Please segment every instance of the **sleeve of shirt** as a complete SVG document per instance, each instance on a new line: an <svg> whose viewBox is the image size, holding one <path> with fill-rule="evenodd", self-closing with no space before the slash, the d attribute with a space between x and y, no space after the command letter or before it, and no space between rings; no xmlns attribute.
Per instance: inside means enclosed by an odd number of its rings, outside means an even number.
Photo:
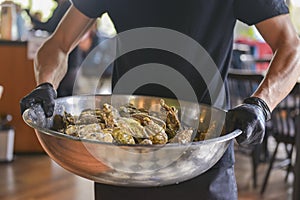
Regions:
<svg viewBox="0 0 300 200"><path fill-rule="evenodd" d="M283 14L285 14L289 13L289 10L284 0L234 0L234 13L236 18L241 21L249 25L252 25L267 19Z"/></svg>
<svg viewBox="0 0 300 200"><path fill-rule="evenodd" d="M75 8L76 8L85 15L90 18L95 18L99 17L104 13L105 13L107 9L106 8L105 0L71 0L71 1Z"/></svg>

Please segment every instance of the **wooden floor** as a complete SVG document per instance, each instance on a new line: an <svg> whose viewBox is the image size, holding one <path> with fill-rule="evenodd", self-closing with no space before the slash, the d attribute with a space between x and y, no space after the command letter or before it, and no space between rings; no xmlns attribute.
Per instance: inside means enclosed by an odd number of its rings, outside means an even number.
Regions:
<svg viewBox="0 0 300 200"><path fill-rule="evenodd" d="M260 164L257 171L258 175L257 179L257 184L258 184L256 189L254 189L252 184L253 182L251 170L250 158L240 154L236 152L236 160L235 171L239 194L239 200L292 200L292 192L293 176L291 173L286 183L284 180L286 175L286 171L282 169L273 169L270 176L267 187L265 191L264 195L260 195L260 192L265 174L267 170L268 165L265 163Z"/></svg>
<svg viewBox="0 0 300 200"><path fill-rule="evenodd" d="M59 166L55 162L51 161L47 155L40 154L38 155L16 155L14 161L10 163L0 163L0 199L3 200L93 200L93 182L77 176L70 173ZM266 170L266 164L260 165L258 171L258 189L254 190L251 186L252 182L251 173L250 158L239 153L236 153L236 174L239 193L239 200L284 200L291 199L291 179L286 184L284 181L285 172L281 170L274 170L271 174L271 178L264 196L259 196L259 190L261 186L262 180Z"/></svg>

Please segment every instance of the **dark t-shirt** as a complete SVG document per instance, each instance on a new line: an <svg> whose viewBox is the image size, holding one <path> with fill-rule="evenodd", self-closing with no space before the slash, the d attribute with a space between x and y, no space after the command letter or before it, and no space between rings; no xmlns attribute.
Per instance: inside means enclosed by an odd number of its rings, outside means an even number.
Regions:
<svg viewBox="0 0 300 200"><path fill-rule="evenodd" d="M186 1L180 0L153 0L149 1L135 0L72 0L74 6L87 16L94 18L100 16L106 11L112 20L118 33L144 27L159 27L173 30L182 33L196 41L201 45L210 56L215 64L223 80L225 80L230 63L232 50L233 38L233 30L237 19L247 24L252 25L272 17L282 14L288 13L288 9L283 0L190 0ZM215 104L211 99L212 93L220 93L219 88L208 91L208 86L214 88L213 85L217 85L221 80L212 78L209 82L203 78L204 74L201 74L185 59L171 51L166 51L161 49L145 48L136 50L121 56L116 60L114 71L113 84L116 84L119 79L130 70L137 66L148 63L158 63L166 65L174 69L184 76L190 83L197 96L197 100L204 103ZM193 191L200 195L202 199L214 199L207 191L214 193L228 194L228 196L224 195L222 199L232 199L236 198L236 194L235 184L230 184L228 177L232 178L234 174L227 171L225 169L233 165L234 160L233 155L233 145L231 144L221 160L211 170L200 176L198 181L192 180L183 187L189 188L193 188L192 185L206 183L206 185L201 185L198 191ZM135 93L160 96L173 97L173 93L167 89L155 84L144 86L138 89ZM191 49L183 44L184 51L188 52L190 56L195 58L199 57L198 52ZM170 186L165 188L170 191L165 193L168 198L179 187ZM215 179L223 176L223 180L215 184L212 188L210 184ZM185 188L180 188L181 194L185 194ZM179 42L170 39L169 43L174 43ZM147 74L141 74L146 79ZM189 192L189 196L196 196ZM206 192L201 192L201 187ZM122 48L122 41L119 47Z"/></svg>
<svg viewBox="0 0 300 200"><path fill-rule="evenodd" d="M73 4L82 12L89 17L97 17L107 11L112 20L118 33L142 27L160 27L178 31L197 41L207 52L213 60L217 67L223 79L225 79L230 62L232 49L233 37L233 31L235 24L236 18L250 25L257 23L263 20L286 12L287 14L288 10L283 0L229 0L225 1L215 0L206 1L202 0L191 0L187 1L175 0L153 0L149 1L133 0L101 0L103 1L91 0L81 1L77 0L73 0ZM134 67L147 63L160 63L171 67L179 71L189 82L196 93L198 101L210 104L214 104L210 98L212 91L208 94L207 85L217 85L212 78L211 82L203 81L203 74L201 74L188 62L183 58L168 51L156 49L145 49L145 48L130 52L118 58L115 63L114 76L113 82L114 86L121 76ZM149 94L159 96L164 96L173 97L172 93L154 85L145 87L144 90L139 90L139 94ZM196 57L198 52L189 52ZM216 96L219 92L218 88L215 89ZM182 47L189 51L189 47ZM169 41L175 43L179 41Z"/></svg>

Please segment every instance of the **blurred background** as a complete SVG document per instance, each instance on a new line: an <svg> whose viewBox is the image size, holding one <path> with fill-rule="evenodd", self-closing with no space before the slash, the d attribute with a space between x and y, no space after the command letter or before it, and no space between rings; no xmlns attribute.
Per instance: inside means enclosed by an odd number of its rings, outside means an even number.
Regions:
<svg viewBox="0 0 300 200"><path fill-rule="evenodd" d="M44 152L32 129L25 124L20 116L19 101L23 96L30 92L35 86L33 74L33 59L37 50L40 46L55 29L59 21L70 5L69 1L61 0L16 0L10 1L0 0L0 118L0 199L93 199L93 186L92 182L72 174L63 169L51 160ZM285 143L279 146L278 153L274 154L276 147L280 142L272 133L274 124L269 124L266 138L263 144L252 149L246 149L236 146L236 174L239 192L239 199L243 200L254 199L291 199L292 188L294 179L290 172L290 168L295 156L294 145ZM254 83L251 87L250 93L258 86L257 82L265 72L271 60L272 51L262 38L254 26L248 26L238 21L235 28L233 54L230 74L231 90L233 98L232 106L238 104L246 93L249 85L243 86L241 81L248 80L253 77ZM89 53L101 42L116 35L116 31L112 22L107 13L98 19L94 26L83 38L79 44L69 56L68 72L58 89L58 96L67 96L72 95L76 75L81 65L89 65L95 67L105 60L106 52L100 49L94 52L92 62L84 62ZM286 2L289 6L293 24L300 36L300 0L287 0ZM104 73L102 78L96 77L99 81L97 93L107 94L111 92L110 80L112 71L111 67ZM282 170L275 170L267 176L273 166L271 157L276 154L276 160L284 161L279 166ZM83 80L84 86L78 86L84 94L93 74L88 74ZM284 113L285 119L288 119L285 111L280 114ZM291 131L295 133L295 128Z"/></svg>

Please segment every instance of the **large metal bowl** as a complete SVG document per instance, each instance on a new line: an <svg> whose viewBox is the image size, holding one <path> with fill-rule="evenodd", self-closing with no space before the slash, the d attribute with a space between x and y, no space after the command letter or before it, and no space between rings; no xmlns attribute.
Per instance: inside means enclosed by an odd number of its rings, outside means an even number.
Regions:
<svg viewBox="0 0 300 200"><path fill-rule="evenodd" d="M77 175L100 183L123 186L158 186L178 183L190 179L199 175L211 168L222 156L227 148L231 140L241 133L237 130L220 136L226 112L206 105L174 100L172 99L164 99L168 104L179 107L181 122L188 126L208 127L214 123L214 132L206 140L202 141L185 144L172 143L164 145L118 145L87 140L63 134L49 129L52 119L45 120L44 114L39 106L26 110L23 115L24 121L35 130L37 136L43 148L50 157L62 167ZM147 108L155 109L155 105L159 104L160 98L141 96L114 95L113 96L75 96L56 99L55 112L60 112L64 109L74 115L79 113L84 109L88 108L99 107L104 103L111 103L116 107L130 102L137 106Z"/></svg>

